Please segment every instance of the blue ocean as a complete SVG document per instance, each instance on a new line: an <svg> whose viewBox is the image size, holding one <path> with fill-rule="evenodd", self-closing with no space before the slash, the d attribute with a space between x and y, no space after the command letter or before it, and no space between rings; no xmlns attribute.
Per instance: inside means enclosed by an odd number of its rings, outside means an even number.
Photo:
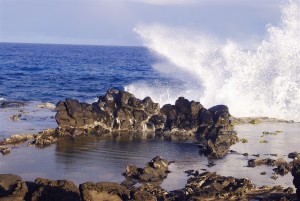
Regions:
<svg viewBox="0 0 300 201"><path fill-rule="evenodd" d="M125 85L143 80L150 83L163 78L150 67L160 59L144 47L128 47L106 46L61 45L37 44L28 44L0 43L0 97L8 100L31 101L45 101L55 103L68 97L85 101L90 101L103 94L110 88L117 88L124 89Z"/></svg>

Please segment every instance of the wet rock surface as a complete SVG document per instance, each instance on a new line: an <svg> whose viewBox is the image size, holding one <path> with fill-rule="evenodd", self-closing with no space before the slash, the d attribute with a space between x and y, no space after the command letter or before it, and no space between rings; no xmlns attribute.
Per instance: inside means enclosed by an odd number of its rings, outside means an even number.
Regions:
<svg viewBox="0 0 300 201"><path fill-rule="evenodd" d="M38 178L33 182L23 182L19 176L15 175L0 175L0 200L6 200L10 201L14 200L37 201L48 201L61 200L66 201L70 200L93 201L101 201L108 200L112 201L133 200L137 201L148 200L152 201L163 200L175 201L194 200L296 200L296 194L294 194L292 188L284 188L280 186L266 186L258 187L252 184L250 180L242 178L227 177L219 175L215 172L204 172L200 173L196 170L190 170L186 172L191 176L187 181L185 188L172 191L167 191L162 188L156 183L151 181L142 183L139 187L133 186L128 186L112 182L97 182L99 183L88 182L81 184L77 187L72 181L62 180L53 180ZM293 175L299 175L298 162L296 162L293 171ZM299 181L294 181L295 186L299 188ZM157 161L161 162L161 160L152 160L151 162Z"/></svg>
<svg viewBox="0 0 300 201"><path fill-rule="evenodd" d="M250 180L242 178L241 179L237 178L221 176L214 172L206 172L196 175L188 179L187 183L185 188L181 190L182 194L180 200L241 200L279 200L285 198L293 198L292 192L293 190L291 188L285 189L279 186L269 186L257 187L252 184Z"/></svg>
<svg viewBox="0 0 300 201"><path fill-rule="evenodd" d="M81 195L81 199L87 201L105 200L116 201L129 200L130 196L130 190L129 190L125 187L119 184L111 182L102 182L96 183L86 182L88 183L81 184L79 187Z"/></svg>
<svg viewBox="0 0 300 201"><path fill-rule="evenodd" d="M161 181L166 178L168 173L169 173L168 166L168 161L164 159L163 159L159 156L157 156L145 165L147 166L143 168L139 168L134 165L128 165L124 174L125 177L130 180L134 179L139 181L142 182L154 182Z"/></svg>
<svg viewBox="0 0 300 201"><path fill-rule="evenodd" d="M0 108L16 108L24 106L28 103L25 102L17 101L4 100L0 100Z"/></svg>
<svg viewBox="0 0 300 201"><path fill-rule="evenodd" d="M75 201L80 200L80 196L78 188L72 181L62 180L48 180L50 179L37 178L34 183L28 183L29 188L30 192L27 196L32 198L29 200L36 201L48 201L53 200L72 201L70 200Z"/></svg>
<svg viewBox="0 0 300 201"><path fill-rule="evenodd" d="M157 135L167 137L171 135L190 136L195 136L199 141L200 152L205 155L215 158L223 157L227 152L230 146L238 141L237 135L234 131L230 121L230 115L227 107L223 105L219 105L208 109L204 108L199 102L190 101L182 97L178 98L174 105L169 104L165 105L161 108L158 103L153 102L151 98L147 97L142 100L138 99L134 95L124 91L113 89L108 91L104 96L99 97L99 100L93 104L81 103L77 100L69 99L57 103L56 108L57 109L56 120L58 124L58 128L59 135L68 135L73 136L85 134L98 134L108 132L152 132Z"/></svg>
<svg viewBox="0 0 300 201"><path fill-rule="evenodd" d="M10 153L10 148L5 146L0 146L0 153L2 153L2 155L5 155Z"/></svg>
<svg viewBox="0 0 300 201"><path fill-rule="evenodd" d="M11 174L0 174L0 200L3 201L23 201L26 194L27 194L28 190L27 186L20 176Z"/></svg>
<svg viewBox="0 0 300 201"><path fill-rule="evenodd" d="M265 165L275 167L273 170L274 171L271 177L272 179L276 180L278 177L278 175L284 176L285 175L292 171L293 163L291 162L287 162L282 158L273 159L267 158L263 159L259 158L255 158L257 159L252 159L248 160L248 167L254 167L262 165Z"/></svg>
<svg viewBox="0 0 300 201"><path fill-rule="evenodd" d="M293 183L296 189L297 199L300 200L300 158L296 158L298 159L294 159L293 163L292 174L294 178L293 181Z"/></svg>

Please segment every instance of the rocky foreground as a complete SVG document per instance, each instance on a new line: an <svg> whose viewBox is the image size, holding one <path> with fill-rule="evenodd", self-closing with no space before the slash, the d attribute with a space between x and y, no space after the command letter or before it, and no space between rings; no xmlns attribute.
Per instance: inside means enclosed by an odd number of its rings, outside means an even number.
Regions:
<svg viewBox="0 0 300 201"><path fill-rule="evenodd" d="M0 201L52 201L56 200L67 201L128 201L155 201L159 200L164 201L205 200L297 200L292 188L285 189L280 186L266 186L258 187L252 184L250 180L241 178L226 177L219 175L215 172L206 172L200 173L197 171L190 170L188 175L192 175L188 180L184 188L173 191L166 191L162 188L153 182L162 180L167 177L168 172L168 166L169 162L158 156L149 161L144 168L139 168L129 164L124 174L126 180L120 184L111 182L102 182L96 183L88 182L81 184L77 187L72 181L62 180L53 180L38 178L33 182L28 182L22 181L22 178L16 175L6 174L0 174ZM294 160L294 170L293 175L295 176L294 183L299 188L299 160ZM134 180L138 180L142 185L138 187L135 184ZM299 191L297 190L298 199L299 197Z"/></svg>

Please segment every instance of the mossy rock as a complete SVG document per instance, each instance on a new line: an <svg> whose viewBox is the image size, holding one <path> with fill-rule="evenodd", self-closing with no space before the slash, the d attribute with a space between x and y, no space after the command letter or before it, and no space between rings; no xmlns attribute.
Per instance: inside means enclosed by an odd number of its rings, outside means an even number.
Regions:
<svg viewBox="0 0 300 201"><path fill-rule="evenodd" d="M262 122L258 119L253 119L248 123L253 124L258 124Z"/></svg>

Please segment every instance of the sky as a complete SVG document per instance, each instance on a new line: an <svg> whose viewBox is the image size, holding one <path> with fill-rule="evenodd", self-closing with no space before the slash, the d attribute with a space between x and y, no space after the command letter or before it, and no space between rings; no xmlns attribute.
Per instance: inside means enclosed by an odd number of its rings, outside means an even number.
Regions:
<svg viewBox="0 0 300 201"><path fill-rule="evenodd" d="M193 31L196 35L199 32L214 36L221 39L234 39L240 41L248 41L259 40L263 38L266 32L266 26L269 24L276 25L280 20L280 6L284 0L0 0L0 42L44 43L69 44L112 45L138 46L144 43L135 31L135 27L157 24L170 27L174 27L181 30Z"/></svg>

